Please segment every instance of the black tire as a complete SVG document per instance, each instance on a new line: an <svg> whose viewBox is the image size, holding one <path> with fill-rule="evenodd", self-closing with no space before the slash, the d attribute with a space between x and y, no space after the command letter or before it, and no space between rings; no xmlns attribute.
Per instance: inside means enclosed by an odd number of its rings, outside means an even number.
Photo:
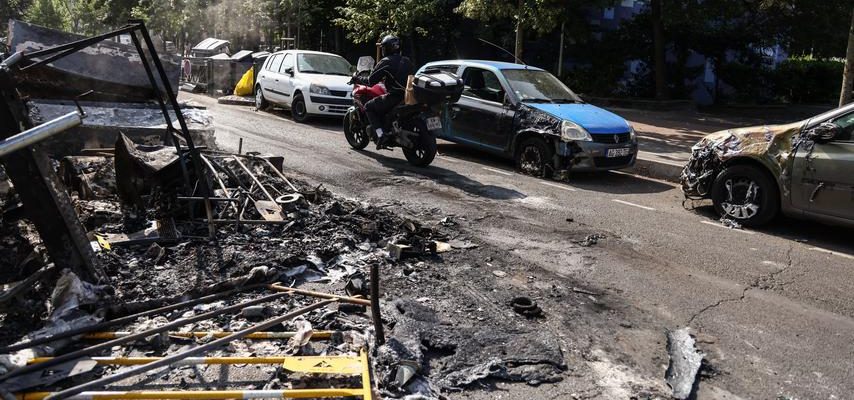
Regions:
<svg viewBox="0 0 854 400"><path fill-rule="evenodd" d="M370 142L370 138L366 130L366 126L359 121L354 110L349 110L346 114L343 121L343 128L346 140L354 150L363 150Z"/></svg>
<svg viewBox="0 0 854 400"><path fill-rule="evenodd" d="M256 109L260 111L265 110L269 108L269 104L267 100L263 97L263 91L260 85L257 85L255 92L255 101Z"/></svg>
<svg viewBox="0 0 854 400"><path fill-rule="evenodd" d="M778 189L771 176L765 171L757 167L749 165L736 165L725 168L716 178L712 187L711 196L715 209L720 216L731 219L745 226L753 227L762 225L768 222L776 216L780 207Z"/></svg>
<svg viewBox="0 0 854 400"><path fill-rule="evenodd" d="M428 132L426 124L422 121L418 121L416 124L416 130L420 133L419 138L419 142L415 148L403 148L403 152L408 162L412 165L418 167L426 167L433 161L437 153L437 142L436 137Z"/></svg>
<svg viewBox="0 0 854 400"><path fill-rule="evenodd" d="M543 177L549 176L552 170L551 165L553 154L553 150L545 140L537 137L533 137L524 140L517 149L515 159L517 168L521 173L534 176Z"/></svg>
<svg viewBox="0 0 854 400"><path fill-rule="evenodd" d="M291 104L291 113L294 120L301 123L306 122L309 118L304 98L302 94L297 94L294 98Z"/></svg>

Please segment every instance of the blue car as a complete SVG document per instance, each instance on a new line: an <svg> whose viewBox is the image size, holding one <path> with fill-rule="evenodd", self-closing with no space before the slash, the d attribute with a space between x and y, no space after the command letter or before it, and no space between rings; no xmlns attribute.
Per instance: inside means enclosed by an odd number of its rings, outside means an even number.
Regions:
<svg viewBox="0 0 854 400"><path fill-rule="evenodd" d="M558 79L545 70L520 64L502 62L470 60L451 60L428 63L418 73L450 72L462 77L465 87L459 102L447 106L443 114L442 139L474 147L514 159L519 170L530 175L565 177L570 170L596 171L626 168L634 165L637 153L637 138L631 125L620 116L584 102Z"/></svg>

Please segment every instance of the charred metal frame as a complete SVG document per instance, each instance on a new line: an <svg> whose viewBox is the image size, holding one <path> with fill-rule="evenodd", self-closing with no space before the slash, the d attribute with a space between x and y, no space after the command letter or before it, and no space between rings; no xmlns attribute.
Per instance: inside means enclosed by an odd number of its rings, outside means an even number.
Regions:
<svg viewBox="0 0 854 400"><path fill-rule="evenodd" d="M186 164L186 156L189 155L198 183L199 195L203 197L209 221L212 217L209 184L205 175L199 151L195 146L181 110L149 33L142 20L131 20L125 27L96 36L32 52L18 52L5 59L0 66L0 139L7 139L33 127L27 113L25 103L16 90L15 69L21 71L45 65L100 42L124 34L129 34L139 55L167 125L167 132L178 154L185 185L184 191L188 195L195 195ZM94 254L85 235L85 231L72 207L67 193L52 168L48 158L37 146L31 146L3 156L3 162L18 194L47 248L52 260L61 268L69 268L88 281L104 281L108 278L94 264ZM174 127L165 101L168 101L178 121L180 130ZM141 35L154 65L154 69L150 64L137 33ZM177 133L187 145L187 155L181 146ZM210 223L210 234L214 235L214 226ZM155 76L155 70L160 80L160 86ZM164 91L167 99L163 99Z"/></svg>

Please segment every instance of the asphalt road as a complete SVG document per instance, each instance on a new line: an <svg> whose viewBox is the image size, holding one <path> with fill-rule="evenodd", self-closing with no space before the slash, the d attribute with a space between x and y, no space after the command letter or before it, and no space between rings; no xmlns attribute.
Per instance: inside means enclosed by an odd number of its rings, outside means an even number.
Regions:
<svg viewBox="0 0 854 400"><path fill-rule="evenodd" d="M511 163L449 143L441 143L435 164L425 169L409 167L400 151L354 151L348 147L337 121L323 120L305 124L294 123L286 112L255 112L251 107L220 105L210 98L182 93L182 97L209 107L214 117L218 146L235 152L242 137L244 150L283 155L285 168L321 183L339 193L369 201L398 200L422 207L437 207L443 213L465 218L470 229L482 240L507 250L542 268L606 293L622 329L601 334L601 347L641 376L661 380L667 363L663 330L689 325L696 332L710 368L700 388L701 398L851 398L854 384L854 230L782 218L763 230L731 230L719 224L707 204L696 208L683 204L680 190L672 184L623 173L575 174L567 184L514 174ZM575 243L591 233L607 237L594 246L583 247Z"/></svg>

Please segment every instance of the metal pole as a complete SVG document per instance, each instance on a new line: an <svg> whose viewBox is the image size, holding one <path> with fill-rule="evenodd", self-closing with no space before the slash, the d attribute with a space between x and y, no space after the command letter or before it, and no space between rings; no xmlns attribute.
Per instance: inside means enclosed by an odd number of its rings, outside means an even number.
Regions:
<svg viewBox="0 0 854 400"><path fill-rule="evenodd" d="M143 365L121 372L72 387L50 395L45 400L53 400L64 399L94 388L100 388L108 384L141 374L151 370L172 365L188 357L218 348L233 341L238 340L252 333L268 329L281 323L337 301L334 299L320 301L281 316L273 318L223 338L218 339L198 347L192 348L148 364Z"/></svg>
<svg viewBox="0 0 854 400"><path fill-rule="evenodd" d="M564 49L564 40L565 20L561 25L559 50L557 74L559 79L562 79L563 55Z"/></svg>
<svg viewBox="0 0 854 400"><path fill-rule="evenodd" d="M239 159L238 157L233 157L233 158L243 170L247 173L254 182L254 183L258 185L261 190L266 196L270 201L275 202L275 198L268 192L257 178Z"/></svg>
<svg viewBox="0 0 854 400"><path fill-rule="evenodd" d="M362 397L368 399L369 388L314 388L310 389L264 390L233 390L211 391L152 391L110 392L104 391L82 392L78 395L68 398L72 400L103 400L107 399L120 400L151 399L171 399L178 400L182 399L205 400L248 399L274 399ZM54 398L52 394L47 392L33 392L17 397L21 400L41 400Z"/></svg>
<svg viewBox="0 0 854 400"><path fill-rule="evenodd" d="M379 299L379 273L377 264L373 263L370 268L370 291L371 295L370 304L372 320L375 328L376 342L378 346L385 344L385 337L381 317Z"/></svg>
<svg viewBox="0 0 854 400"><path fill-rule="evenodd" d="M82 124L82 116L76 111L64 115L22 132L0 141L0 157L4 156L10 153L30 146L54 135Z"/></svg>
<svg viewBox="0 0 854 400"><path fill-rule="evenodd" d="M260 284L256 284L248 286L202 297L195 299L166 306L138 313L88 326L70 330L51 336L31 340L26 342L18 343L0 349L0 354L7 354L22 349L28 348L42 344L47 343L93 331L102 330L109 327L133 322L139 318L163 313L186 307L192 306L230 296L240 292L265 286ZM0 377L1 381L5 377Z"/></svg>
<svg viewBox="0 0 854 400"><path fill-rule="evenodd" d="M168 336L179 338L204 338L210 336L214 338L226 337L234 332L201 331L199 332L175 332L168 332ZM245 337L244 339L263 340L288 339L296 335L296 332L256 332ZM89 340L108 340L131 335L134 332L123 332L96 332L83 335L82 339ZM331 338L334 332L332 331L317 331L312 333L311 340L323 340Z"/></svg>
<svg viewBox="0 0 854 400"><path fill-rule="evenodd" d="M365 306L371 306L371 301L367 299L334 295L332 294L299 289L272 284L267 287L270 289L279 291L320 298L331 299L342 302ZM247 221L241 221L242 223Z"/></svg>
<svg viewBox="0 0 854 400"><path fill-rule="evenodd" d="M0 382L5 381L12 377L17 376L31 372L41 370L94 353L101 350L108 349L114 346L145 338L177 327L212 318L212 317L244 308L248 306L271 301L287 295L287 293L276 293L256 299L215 310L188 318L182 318L162 326L121 338L116 339L101 343L56 357L49 361L43 363L31 365L14 370L0 377Z"/></svg>
<svg viewBox="0 0 854 400"><path fill-rule="evenodd" d="M257 158L263 159L266 163L280 178L286 182L291 189L295 192L299 192L299 190L285 177L283 173L276 168L268 159L260 157Z"/></svg>

